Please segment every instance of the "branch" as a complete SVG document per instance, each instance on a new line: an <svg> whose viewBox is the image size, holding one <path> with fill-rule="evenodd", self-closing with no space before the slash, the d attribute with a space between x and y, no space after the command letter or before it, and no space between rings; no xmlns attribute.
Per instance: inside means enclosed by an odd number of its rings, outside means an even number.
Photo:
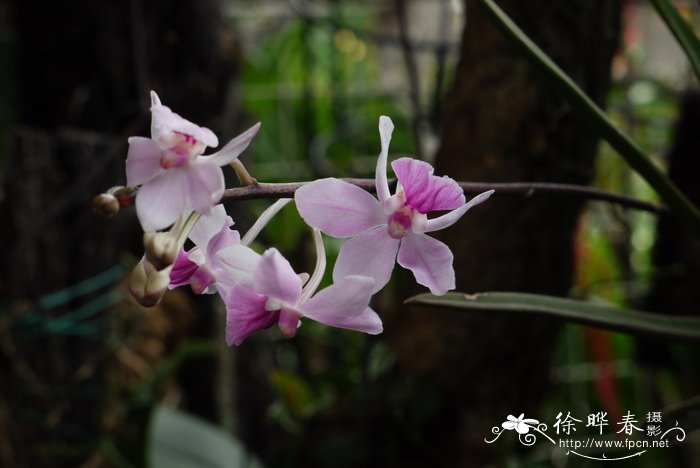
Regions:
<svg viewBox="0 0 700 468"><path fill-rule="evenodd" d="M651 212L657 214L665 214L671 212L665 205L648 202L631 197L617 194L600 189L585 186L568 184L527 182L499 183L458 182L466 194L477 194L492 189L496 191L494 196L517 196L524 197L553 195L573 197L614 203L629 208ZM293 198L295 190L311 182L293 182L291 183L260 183L256 185L226 189L220 203L226 203L244 200L259 199ZM375 179L342 179L371 193L375 192ZM391 180L390 185L393 191L396 185L396 180Z"/></svg>

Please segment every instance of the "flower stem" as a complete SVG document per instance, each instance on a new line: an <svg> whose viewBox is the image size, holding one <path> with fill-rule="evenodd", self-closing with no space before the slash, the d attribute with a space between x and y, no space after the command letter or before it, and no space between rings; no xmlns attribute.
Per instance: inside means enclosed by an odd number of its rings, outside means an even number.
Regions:
<svg viewBox="0 0 700 468"><path fill-rule="evenodd" d="M515 197L548 196L563 196L608 202L635 209L651 212L657 214L666 214L671 211L663 204L654 203L588 186L568 184L528 182L500 183L459 182L465 193L475 195L494 188L496 197L507 196ZM260 183L256 186L241 187L228 189L224 192L221 203L254 199L269 199L293 197L295 190L311 182L294 182L290 183ZM342 179L374 194L376 189L374 179ZM392 191L395 187L396 180L392 180L388 183Z"/></svg>
<svg viewBox="0 0 700 468"><path fill-rule="evenodd" d="M266 209L247 232L241 240L241 245L249 246L261 231L278 212L292 200L292 198L282 198Z"/></svg>
<svg viewBox="0 0 700 468"><path fill-rule="evenodd" d="M257 186L258 184L257 180L251 176L241 161L236 159L230 163L231 166L234 170L242 186Z"/></svg>
<svg viewBox="0 0 700 468"><path fill-rule="evenodd" d="M298 303L301 304L305 302L314 294L321 282L326 268L326 257L325 250L320 231L313 227L312 232L316 254L316 264L312 275L306 285L303 289L300 297Z"/></svg>
<svg viewBox="0 0 700 468"><path fill-rule="evenodd" d="M657 214L669 214L670 210L665 204L650 202L600 189L582 185L554 183L526 182L498 183L478 182L457 182L466 194L475 195L491 189L495 190L494 197L499 197L507 196L528 198L534 196L561 196L613 203L625 207L649 212ZM227 203L256 199L269 199L292 198L296 190L309 182L291 182L289 183L258 183L246 186L227 189L218 203ZM357 186L371 193L376 193L375 179L342 179L347 182ZM394 190L396 186L396 181L392 179L389 183L390 190Z"/></svg>
<svg viewBox="0 0 700 468"><path fill-rule="evenodd" d="M190 232L194 226L201 216L201 212L193 211L189 216L180 230L177 239L177 244L179 248L182 248Z"/></svg>

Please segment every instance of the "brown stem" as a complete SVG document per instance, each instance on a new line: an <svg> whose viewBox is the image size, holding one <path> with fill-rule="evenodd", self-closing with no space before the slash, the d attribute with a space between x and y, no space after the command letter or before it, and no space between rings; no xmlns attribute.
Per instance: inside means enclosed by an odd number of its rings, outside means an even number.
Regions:
<svg viewBox="0 0 700 468"><path fill-rule="evenodd" d="M524 182L502 183L458 182L466 194L477 194L492 189L496 190L494 196L519 196L523 197L555 195L575 197L613 203L630 208L661 214L668 213L668 209L664 204L653 203L599 189L581 185L550 183ZM220 202L225 203L244 200L259 199L292 198L296 189L311 182L294 182L290 183L260 183L255 186L238 187L226 190ZM374 179L342 179L372 193L376 191ZM390 188L394 189L396 181L390 180Z"/></svg>
<svg viewBox="0 0 700 468"><path fill-rule="evenodd" d="M667 214L671 211L663 204L650 202L596 188L580 185L552 183L525 182L503 183L468 182L457 182L467 195L474 195L488 190L495 189L495 196L518 196L526 198L533 196L567 196L612 203L625 207L649 212L657 214ZM268 199L293 198L296 190L302 186L312 182L268 183L259 183L251 178L253 185L249 185L227 189L218 203L226 203L256 199ZM374 194L376 190L374 179L341 179ZM395 190L396 180L389 180L390 189ZM133 200L136 190L124 196ZM127 206L128 202L122 205Z"/></svg>

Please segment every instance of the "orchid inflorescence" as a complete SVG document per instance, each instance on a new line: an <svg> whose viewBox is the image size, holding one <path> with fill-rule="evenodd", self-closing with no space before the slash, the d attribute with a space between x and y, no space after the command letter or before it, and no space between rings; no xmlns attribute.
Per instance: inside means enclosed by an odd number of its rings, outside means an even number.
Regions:
<svg viewBox="0 0 700 468"><path fill-rule="evenodd" d="M219 294L226 306L226 340L229 345L239 345L253 332L278 324L284 336L294 336L304 317L332 326L376 334L383 330L381 319L369 305L372 295L388 284L395 262L412 271L417 281L438 296L456 287L450 247L426 234L453 225L469 209L489 198L493 190L485 192L466 202L462 188L448 176L436 177L429 163L406 157L391 162L398 181L396 191L391 195L387 175L388 148L393 130L391 118L379 117L381 148L376 169L376 198L360 187L336 178L321 179L302 186L295 194L294 200L301 216L311 228L317 257L313 274L296 273L287 259L274 246L260 254L250 247L258 233L292 198L280 199L267 209L243 237L233 228L234 222L219 202L225 190L222 166L233 165L242 180L251 180L237 158L249 145L260 129L259 122L211 155L204 155L206 148L218 146L218 140L212 131L189 122L162 104L156 93L151 91L151 138L131 137L126 162L127 187L117 187L95 198L96 210L112 215L135 193L136 212L144 233L144 256L131 273L129 292L142 306L155 306L168 289L189 285L196 294ZM321 232L333 237L348 238L342 246L333 270L333 284L317 292L327 264ZM430 220L427 214L433 211L448 211ZM195 245L188 250L183 249L187 238Z"/></svg>

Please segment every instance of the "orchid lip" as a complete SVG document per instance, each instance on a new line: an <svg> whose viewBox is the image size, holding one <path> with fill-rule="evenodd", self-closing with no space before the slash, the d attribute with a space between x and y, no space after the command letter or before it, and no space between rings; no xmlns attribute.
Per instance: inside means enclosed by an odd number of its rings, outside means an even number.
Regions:
<svg viewBox="0 0 700 468"><path fill-rule="evenodd" d="M289 337L293 337L296 333L297 327L298 329L299 320L303 315L299 312L290 308L284 307L281 311L279 316L278 323L280 329L285 336Z"/></svg>
<svg viewBox="0 0 700 468"><path fill-rule="evenodd" d="M411 208L407 206L404 206L393 212L389 217L387 229L390 236L396 239L400 239L406 236L411 229L413 222L413 213Z"/></svg>
<svg viewBox="0 0 700 468"><path fill-rule="evenodd" d="M215 282L216 278L212 271L205 265L201 265L194 273L191 278L190 282L192 290L197 294L201 294L205 292L209 286Z"/></svg>
<svg viewBox="0 0 700 468"><path fill-rule="evenodd" d="M160 166L164 169L170 169L176 167L182 167L186 166L189 162L190 158L188 154L179 152L172 149L162 151L160 159Z"/></svg>

